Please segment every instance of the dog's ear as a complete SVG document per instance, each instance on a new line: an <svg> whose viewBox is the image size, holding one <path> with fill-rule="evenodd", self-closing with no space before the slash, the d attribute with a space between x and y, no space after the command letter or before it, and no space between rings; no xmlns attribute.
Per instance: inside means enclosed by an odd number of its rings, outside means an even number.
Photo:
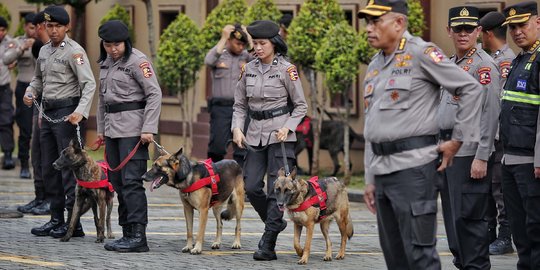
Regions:
<svg viewBox="0 0 540 270"><path fill-rule="evenodd" d="M297 174L297 170L296 166L293 166L292 171L291 169L290 175L291 179L294 179L292 180L296 179Z"/></svg>
<svg viewBox="0 0 540 270"><path fill-rule="evenodd" d="M178 158L179 157L183 154L183 148L181 148L173 155Z"/></svg>
<svg viewBox="0 0 540 270"><path fill-rule="evenodd" d="M285 175L285 171L283 167L281 167L278 171L278 177L284 177Z"/></svg>

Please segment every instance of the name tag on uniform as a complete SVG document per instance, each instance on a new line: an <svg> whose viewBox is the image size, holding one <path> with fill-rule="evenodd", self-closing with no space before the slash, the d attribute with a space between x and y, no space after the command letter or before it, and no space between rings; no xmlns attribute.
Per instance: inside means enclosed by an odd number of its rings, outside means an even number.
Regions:
<svg viewBox="0 0 540 270"><path fill-rule="evenodd" d="M517 83L516 88L517 90L521 90L525 91L526 89L526 84L527 84L526 80L518 80Z"/></svg>

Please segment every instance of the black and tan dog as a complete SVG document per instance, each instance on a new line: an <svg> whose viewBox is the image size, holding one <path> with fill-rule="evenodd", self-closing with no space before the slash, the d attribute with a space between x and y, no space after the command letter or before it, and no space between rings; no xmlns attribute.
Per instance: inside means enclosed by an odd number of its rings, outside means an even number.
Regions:
<svg viewBox="0 0 540 270"><path fill-rule="evenodd" d="M241 248L240 240L241 228L241 219L244 207L244 185L242 171L241 167L233 160L223 160L212 164L215 172L221 179L217 184L217 188L218 194L213 196L212 191L210 187L204 187L195 191L187 193L182 191L204 177L208 176L208 172L203 163L196 163L192 164L186 156L182 154L182 148L178 152L172 155L164 155L155 160L151 169L144 174L142 178L146 181L152 181L151 188L155 189L164 184L176 188L180 190L180 196L183 206L187 230L187 244L182 250L183 253L189 252L192 254L200 254L202 250L209 209L212 208L217 224L216 239L212 245L212 249L219 249L221 244L222 230L222 219L229 220L236 217L236 222L235 239L232 245L233 250ZM194 209L198 210L200 214L199 223L199 230L196 237L195 246L193 246L193 221ZM227 209L222 212L223 205L227 205Z"/></svg>
<svg viewBox="0 0 540 270"><path fill-rule="evenodd" d="M294 247L297 255L302 257L297 264L307 264L310 252L315 223L320 223L320 227L326 243L326 252L324 257L324 261L332 261L331 241L328 236L329 225L332 219L335 219L338 225L341 236L341 244L339 252L335 258L339 260L344 258L345 254L346 243L353 235L353 227L351 218L349 214L349 203L347 191L343 183L334 177L330 177L318 180L318 184L321 190L327 193L325 202L326 206L325 213L321 210L321 204L312 205L301 211L297 211L304 202L318 195L312 184L302 179L296 179L296 168L294 168L290 175L286 176L283 167L278 171L278 177L274 184L274 188L277 199L278 208L283 211L287 209L291 220L294 222ZM300 238L303 225L307 230L304 249L300 246Z"/></svg>
<svg viewBox="0 0 540 270"><path fill-rule="evenodd" d="M104 240L105 222L107 227L107 238L112 239L114 237L112 233L110 216L113 208L113 204L114 192L107 187L97 188L87 188L83 187L78 183L75 192L75 201L67 233L59 240L63 242L69 241L80 217L91 208L93 212L97 235L96 243L102 243ZM59 158L52 164L56 170L69 169L73 171L77 180L85 182L94 182L102 180L105 173L99 164L92 159L84 149L82 149L78 143L72 140L67 148L62 151Z"/></svg>

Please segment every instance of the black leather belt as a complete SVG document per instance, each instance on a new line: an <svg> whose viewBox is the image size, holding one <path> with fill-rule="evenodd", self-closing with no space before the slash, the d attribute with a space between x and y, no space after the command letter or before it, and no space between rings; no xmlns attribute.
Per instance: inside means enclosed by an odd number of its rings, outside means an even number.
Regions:
<svg viewBox="0 0 540 270"><path fill-rule="evenodd" d="M376 155L388 155L405 151L410 150L416 149L437 144L437 136L433 135L427 135L425 136L418 136L401 139L389 142L377 143L371 143L373 153Z"/></svg>
<svg viewBox="0 0 540 270"><path fill-rule="evenodd" d="M289 108L288 106L284 106L279 108L269 110L261 111L251 111L250 114L251 118L257 120L261 120L270 119L279 116L289 113Z"/></svg>
<svg viewBox="0 0 540 270"><path fill-rule="evenodd" d="M105 104L105 112L108 113L115 113L125 111L144 109L146 105L146 101L140 101L138 102L129 102L123 103Z"/></svg>
<svg viewBox="0 0 540 270"><path fill-rule="evenodd" d="M233 106L234 104L234 99L230 98L222 98L216 97L218 98L213 98L210 100L210 104L213 106Z"/></svg>
<svg viewBox="0 0 540 270"><path fill-rule="evenodd" d="M439 133L439 139L443 141L448 141L452 139L452 137L453 129L441 129Z"/></svg>
<svg viewBox="0 0 540 270"><path fill-rule="evenodd" d="M70 97L72 98L56 99L42 99L42 104L43 110L50 110L62 108L71 106L78 105L80 98L78 97Z"/></svg>

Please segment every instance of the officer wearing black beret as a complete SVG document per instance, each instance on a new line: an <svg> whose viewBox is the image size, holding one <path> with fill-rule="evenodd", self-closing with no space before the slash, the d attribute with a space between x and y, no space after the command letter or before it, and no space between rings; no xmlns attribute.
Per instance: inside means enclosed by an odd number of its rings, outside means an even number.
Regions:
<svg viewBox="0 0 540 270"><path fill-rule="evenodd" d="M48 6L44 11L44 17L47 22L56 22L60 24L65 26L69 24L70 20L69 16L67 12L63 7L59 6Z"/></svg>
<svg viewBox="0 0 540 270"><path fill-rule="evenodd" d="M502 143L497 137L495 144L495 152L491 157L493 163L491 173L491 180L492 184L491 197L489 201L488 214L490 245L489 249L490 255L499 255L513 252L511 237L511 233L504 203L502 189L502 173L501 169L502 149ZM491 56L494 60L500 74L500 80L501 92L509 72L512 60L515 58L515 54L506 42L507 26L502 24L505 22L505 17L501 12L493 11L483 16L479 21L479 25L482 26L482 45L485 50L489 52ZM496 230L498 220L499 226L499 234Z"/></svg>
<svg viewBox="0 0 540 270"><path fill-rule="evenodd" d="M528 1L506 7L503 11L506 19L503 25L508 25L511 37L516 45L523 49L513 61L504 88L502 96L500 120L500 135L503 145L503 162L502 167L504 198L513 238L519 257L516 269L540 269L540 150L539 108L540 102L540 41L538 37L538 30L540 26L537 1Z"/></svg>
<svg viewBox="0 0 540 270"><path fill-rule="evenodd" d="M149 250L146 235L146 227L148 223L147 199L141 176L146 172L146 163L149 158L148 145L153 142L153 137L157 130L161 108L161 90L152 64L146 55L133 47L129 35L128 27L120 20L111 20L101 25L98 31L98 35L101 39L99 64L101 81L100 85L97 115L97 135L100 140L105 140L107 159L111 168L117 167L136 146L141 142L134 155L120 171L109 171L109 179L118 195L118 206L119 224L122 228L123 237L104 246L108 251L129 252L145 252Z"/></svg>
<svg viewBox="0 0 540 270"><path fill-rule="evenodd" d="M296 67L287 61L285 57L287 52L287 46L279 34L279 26L273 21L255 21L246 28L253 39L254 48L257 58L243 66L234 96L233 117L231 128L233 135L233 142L241 148L246 144L254 148L258 148L258 151L248 151L244 165L245 186L246 194L259 216L265 223L265 231L253 256L255 260L276 260L275 246L278 234L286 228L286 223L283 219L283 213L277 206L274 185L279 168L285 167L284 158L291 169L296 159L294 149L296 138L294 131L307 111L307 105ZM263 191L265 174L267 174L267 193ZM245 131L244 124L249 116L250 121ZM292 106L288 106L288 100L292 102ZM281 147L285 148L284 153Z"/></svg>
<svg viewBox="0 0 540 270"><path fill-rule="evenodd" d="M1 149L4 154L2 165L2 169L8 170L15 168L15 163L12 157L12 153L14 149L13 128L13 119L14 109L12 103L12 98L13 94L10 85L11 77L8 66L9 63L1 60L7 54L9 49L13 48L15 45L12 38L7 35L8 22L2 17L0 17L0 108L0 143Z"/></svg>

